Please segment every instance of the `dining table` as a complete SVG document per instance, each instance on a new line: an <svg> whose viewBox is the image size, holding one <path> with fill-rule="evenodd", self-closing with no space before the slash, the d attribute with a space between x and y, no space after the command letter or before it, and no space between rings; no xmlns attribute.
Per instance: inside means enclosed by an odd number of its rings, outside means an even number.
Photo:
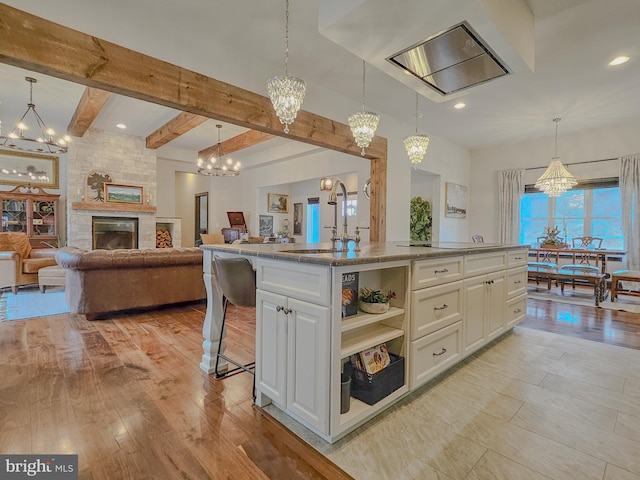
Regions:
<svg viewBox="0 0 640 480"><path fill-rule="evenodd" d="M565 248L561 248L538 246L540 247L530 247L528 251L536 254L536 262L552 262L559 266L559 260L561 256L572 256L571 264L577 264L590 265L592 261L596 267L600 267L602 273L606 275L606 266L608 257L625 255L626 251L617 249L573 248L569 247Z"/></svg>

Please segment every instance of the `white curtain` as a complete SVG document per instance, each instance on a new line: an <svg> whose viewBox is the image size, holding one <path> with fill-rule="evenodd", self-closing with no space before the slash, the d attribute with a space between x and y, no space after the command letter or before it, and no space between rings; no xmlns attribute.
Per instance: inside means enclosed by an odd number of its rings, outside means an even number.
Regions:
<svg viewBox="0 0 640 480"><path fill-rule="evenodd" d="M640 154L621 157L620 170L620 189L622 205L622 226L625 244L627 268L631 270L640 270L640 221L639 217L640 213Z"/></svg>
<svg viewBox="0 0 640 480"><path fill-rule="evenodd" d="M519 244L520 224L520 203L521 199L524 194L524 170L519 169L517 170L507 170L498 172L498 189L499 213L499 242L505 244Z"/></svg>

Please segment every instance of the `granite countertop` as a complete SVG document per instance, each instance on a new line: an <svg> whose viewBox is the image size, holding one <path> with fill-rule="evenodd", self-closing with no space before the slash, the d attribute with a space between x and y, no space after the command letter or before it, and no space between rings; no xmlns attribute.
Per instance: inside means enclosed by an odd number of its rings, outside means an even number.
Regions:
<svg viewBox="0 0 640 480"><path fill-rule="evenodd" d="M468 254L485 253L526 248L526 245L508 245L481 243L447 242L434 242L432 246L414 245L407 241L397 241L393 242L384 242L362 243L360 252L355 252L351 250L347 252L332 252L328 251L331 247L330 243L306 244L226 244L202 245L200 249L288 261L293 261L330 266L341 266L405 260L412 260L434 258Z"/></svg>

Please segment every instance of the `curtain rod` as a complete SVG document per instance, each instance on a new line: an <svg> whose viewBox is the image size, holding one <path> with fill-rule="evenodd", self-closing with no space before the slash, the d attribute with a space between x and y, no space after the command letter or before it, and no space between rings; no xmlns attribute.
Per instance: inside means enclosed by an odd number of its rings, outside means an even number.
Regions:
<svg viewBox="0 0 640 480"><path fill-rule="evenodd" d="M583 164L595 163L619 160L619 156L618 158L612 158L597 160L586 161L569 163L564 163L565 166ZM545 169L549 166L544 166L540 167L531 167L523 169L526 170L524 171L539 169Z"/></svg>

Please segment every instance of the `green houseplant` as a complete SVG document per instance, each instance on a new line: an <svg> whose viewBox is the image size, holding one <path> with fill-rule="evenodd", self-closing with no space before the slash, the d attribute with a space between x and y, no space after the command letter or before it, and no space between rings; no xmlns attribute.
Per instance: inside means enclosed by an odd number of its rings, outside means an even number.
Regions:
<svg viewBox="0 0 640 480"><path fill-rule="evenodd" d="M427 241L431 239L432 215L431 203L430 202L419 197L415 197L411 199L410 214L410 239L416 241Z"/></svg>
<svg viewBox="0 0 640 480"><path fill-rule="evenodd" d="M360 309L368 313L383 313L389 310L389 302L391 298L395 298L396 296L395 292L390 291L385 295L380 290L376 290L363 287L360 291L359 297L360 303Z"/></svg>

